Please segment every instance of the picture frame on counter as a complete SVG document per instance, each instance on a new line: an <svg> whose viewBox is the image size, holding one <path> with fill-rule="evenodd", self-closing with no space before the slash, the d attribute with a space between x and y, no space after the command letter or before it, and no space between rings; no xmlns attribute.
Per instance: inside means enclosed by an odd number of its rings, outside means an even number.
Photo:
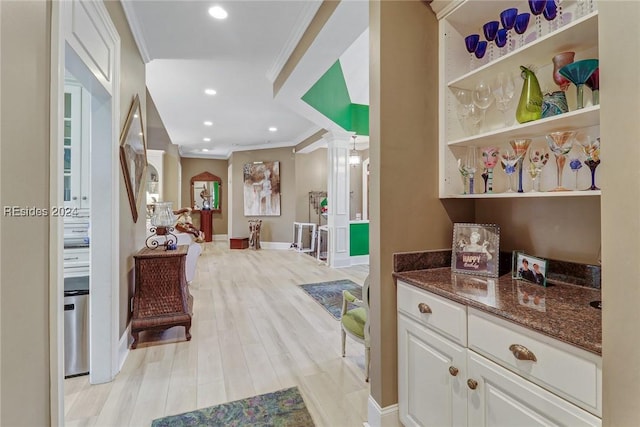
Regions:
<svg viewBox="0 0 640 427"><path fill-rule="evenodd" d="M452 249L452 271L455 273L461 273L492 277L498 277L499 273L499 236L500 230L498 225L492 224L454 223Z"/></svg>
<svg viewBox="0 0 640 427"><path fill-rule="evenodd" d="M512 257L512 278L526 281L546 287L546 279L548 263L548 260L530 255L522 251L514 250Z"/></svg>

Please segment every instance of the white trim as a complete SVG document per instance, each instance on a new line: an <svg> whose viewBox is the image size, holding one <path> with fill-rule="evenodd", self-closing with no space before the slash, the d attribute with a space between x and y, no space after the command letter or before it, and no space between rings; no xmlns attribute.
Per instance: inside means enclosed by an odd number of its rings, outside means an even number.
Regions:
<svg viewBox="0 0 640 427"><path fill-rule="evenodd" d="M226 234L215 234L212 236L214 242L221 241L228 241L228 235Z"/></svg>
<svg viewBox="0 0 640 427"><path fill-rule="evenodd" d="M134 3L133 1L120 1L122 6L128 23L137 46L143 60L145 64L150 62L152 58L150 56L144 36L144 33L140 25L139 21L135 12Z"/></svg>
<svg viewBox="0 0 640 427"><path fill-rule="evenodd" d="M366 158L362 163L362 221L369 221L368 203L369 193L368 183L368 179L369 175L367 173L370 163L370 158Z"/></svg>
<svg viewBox="0 0 640 427"><path fill-rule="evenodd" d="M266 76L272 84L278 76L294 50L297 46L308 27L318 10L323 1L310 0L306 2L304 9L301 12L289 36L269 70L267 71Z"/></svg>
<svg viewBox="0 0 640 427"><path fill-rule="evenodd" d="M358 256L351 256L350 259L350 265L354 266L357 265L368 265L370 262L370 255L360 255Z"/></svg>
<svg viewBox="0 0 640 427"><path fill-rule="evenodd" d="M130 331L131 327L131 323L129 322L124 332L119 341L118 358L119 361L118 366L118 371L121 370L128 356L129 352L130 345L133 341Z"/></svg>
<svg viewBox="0 0 640 427"><path fill-rule="evenodd" d="M393 404L382 409L370 394L368 401L368 425L371 427L400 427L402 426L399 419L399 408L398 404Z"/></svg>
<svg viewBox="0 0 640 427"><path fill-rule="evenodd" d="M291 246L291 242L265 242L261 241L260 244L262 249L279 250L289 250Z"/></svg>

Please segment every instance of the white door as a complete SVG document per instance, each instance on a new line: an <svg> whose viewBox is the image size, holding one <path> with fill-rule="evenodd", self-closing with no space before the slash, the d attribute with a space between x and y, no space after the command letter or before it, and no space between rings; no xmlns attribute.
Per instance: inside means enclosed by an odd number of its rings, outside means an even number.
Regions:
<svg viewBox="0 0 640 427"><path fill-rule="evenodd" d="M500 366L471 351L468 351L468 376L471 381L475 381L475 389L469 389L468 420L468 426L507 427L564 426L576 427L581 426L601 426L600 419Z"/></svg>
<svg viewBox="0 0 640 427"><path fill-rule="evenodd" d="M398 384L400 420L405 427L414 426L430 427L465 426L467 421L466 351L466 349L454 343L412 320L402 314L398 314L398 355L399 377Z"/></svg>

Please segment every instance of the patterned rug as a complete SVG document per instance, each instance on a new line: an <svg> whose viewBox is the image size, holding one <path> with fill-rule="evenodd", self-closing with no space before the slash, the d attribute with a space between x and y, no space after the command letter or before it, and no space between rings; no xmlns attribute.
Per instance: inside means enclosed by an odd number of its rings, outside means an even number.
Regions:
<svg viewBox="0 0 640 427"><path fill-rule="evenodd" d="M307 293L326 309L337 320L341 319L342 295L342 291L347 290L353 294L356 298L361 299L362 291L362 287L350 280L346 279L342 280L301 285L302 289ZM350 309L356 307L350 304Z"/></svg>
<svg viewBox="0 0 640 427"><path fill-rule="evenodd" d="M261 395L177 415L157 419L152 422L152 427L194 427L198 426L233 427L313 427L314 424L297 387L286 389Z"/></svg>

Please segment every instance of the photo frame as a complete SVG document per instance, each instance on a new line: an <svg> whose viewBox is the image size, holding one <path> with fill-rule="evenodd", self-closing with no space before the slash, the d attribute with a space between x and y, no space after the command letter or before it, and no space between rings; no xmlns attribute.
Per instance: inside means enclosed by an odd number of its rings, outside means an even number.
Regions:
<svg viewBox="0 0 640 427"><path fill-rule="evenodd" d="M146 151L146 145L143 127L140 101L137 93L134 98L126 119L120 138L120 159L124 177L125 185L132 214L134 223L137 222L138 214L137 208L143 189L143 182L146 175L147 162Z"/></svg>
<svg viewBox="0 0 640 427"><path fill-rule="evenodd" d="M512 278L520 280L523 280L543 286L546 286L546 280L548 261L545 259L529 255L521 251L513 251L512 260Z"/></svg>
<svg viewBox="0 0 640 427"><path fill-rule="evenodd" d="M244 216L280 216L280 174L279 161L263 161L244 164L243 171L243 187L244 209Z"/></svg>
<svg viewBox="0 0 640 427"><path fill-rule="evenodd" d="M454 223L452 249L452 271L456 273L462 273L493 277L498 277L499 273L499 225L492 224Z"/></svg>

